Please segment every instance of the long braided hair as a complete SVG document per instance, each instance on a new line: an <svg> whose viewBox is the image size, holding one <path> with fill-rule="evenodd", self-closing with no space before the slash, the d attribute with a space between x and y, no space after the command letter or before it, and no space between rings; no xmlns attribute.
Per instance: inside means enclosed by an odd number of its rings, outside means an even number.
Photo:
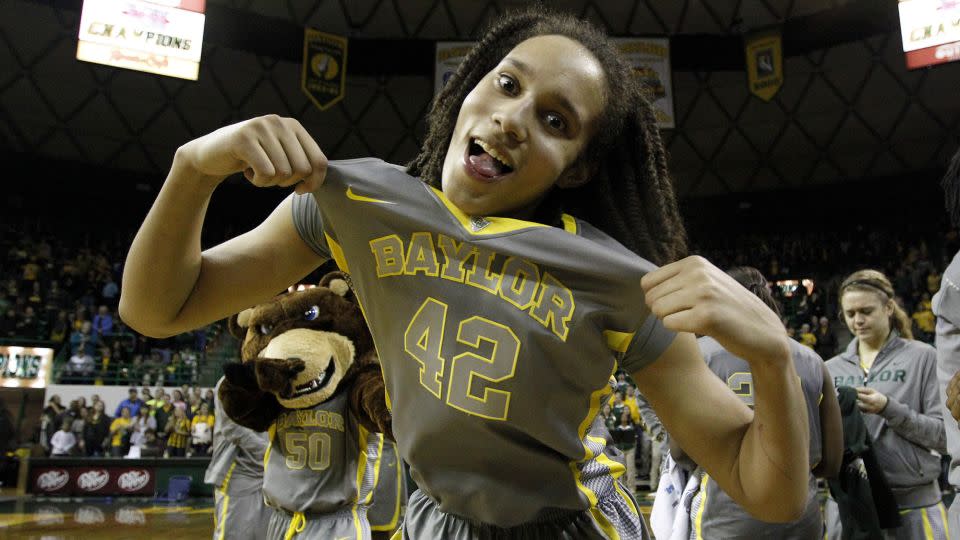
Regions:
<svg viewBox="0 0 960 540"><path fill-rule="evenodd" d="M954 228L960 228L960 148L953 157L944 176L941 181L941 186L944 192L947 213Z"/></svg>
<svg viewBox="0 0 960 540"><path fill-rule="evenodd" d="M595 136L578 159L593 173L590 181L576 189L552 189L537 209L535 220L557 224L562 210L572 213L596 226L639 255L661 265L685 256L687 251L685 228L680 217L673 185L667 171L667 157L657 127L654 111L638 78L606 36L591 24L570 15L548 12L539 6L505 15L491 26L466 57L433 102L427 119L428 131L419 154L408 165L408 174L420 177L433 186L440 187L442 167L462 103L469 92L516 46L527 39L542 35L561 35L579 42L597 58L606 74L609 97Z"/></svg>

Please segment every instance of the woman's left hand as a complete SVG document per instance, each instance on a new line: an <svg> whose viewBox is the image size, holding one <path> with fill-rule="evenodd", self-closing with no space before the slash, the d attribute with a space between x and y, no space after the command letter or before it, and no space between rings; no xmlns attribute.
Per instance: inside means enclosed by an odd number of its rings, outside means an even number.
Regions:
<svg viewBox="0 0 960 540"><path fill-rule="evenodd" d="M780 318L755 295L731 277L701 256L690 256L646 274L642 279L646 303L654 314L671 330L709 336L715 339L728 351L750 362L788 362L790 358L788 338Z"/></svg>

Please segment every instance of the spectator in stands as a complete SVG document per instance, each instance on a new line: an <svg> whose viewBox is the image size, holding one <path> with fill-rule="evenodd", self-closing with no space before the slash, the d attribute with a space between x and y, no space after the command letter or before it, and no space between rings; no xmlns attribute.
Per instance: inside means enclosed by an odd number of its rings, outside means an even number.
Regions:
<svg viewBox="0 0 960 540"><path fill-rule="evenodd" d="M139 408L137 416L131 421L129 430L130 434L130 444L140 446L144 439L147 429L157 430L157 423L155 417L151 415L150 406L144 405Z"/></svg>
<svg viewBox="0 0 960 540"><path fill-rule="evenodd" d="M145 402L147 406L151 408L151 412L162 405L162 401L161 397L164 392L162 387L158 387L155 392L155 394L151 395L150 390L145 386L141 391L141 393L144 397Z"/></svg>
<svg viewBox="0 0 960 540"><path fill-rule="evenodd" d="M78 383L88 382L94 373L96 368L94 358L82 348L78 348L70 358L65 368L64 376L65 374L70 382L80 382Z"/></svg>
<svg viewBox="0 0 960 540"><path fill-rule="evenodd" d="M131 416L135 416L138 414L139 410L144 404L143 400L139 399L137 388L130 388L128 391L128 398L122 401L117 407L115 414L119 418L122 408L127 408Z"/></svg>
<svg viewBox="0 0 960 540"><path fill-rule="evenodd" d="M65 296L64 291L60 288L58 280L52 280L50 283L46 293L46 305L48 311L59 311L65 306Z"/></svg>
<svg viewBox="0 0 960 540"><path fill-rule="evenodd" d="M67 312L64 310L59 310L57 314L56 318L50 326L51 330L50 331L49 339L55 343L58 349L65 341L70 331L69 324L67 317Z"/></svg>
<svg viewBox="0 0 960 540"><path fill-rule="evenodd" d="M119 415L113 421L110 426L111 444L111 455L114 457L123 457L127 452L126 448L129 444L129 430L132 420L130 410L127 406L121 406Z"/></svg>
<svg viewBox="0 0 960 540"><path fill-rule="evenodd" d="M6 309L6 313L0 321L0 337L5 337L9 338L16 337L17 321L18 320L15 307L11 306Z"/></svg>
<svg viewBox="0 0 960 540"><path fill-rule="evenodd" d="M811 330L810 324L805 323L801 325L798 341L803 345L811 349L814 349L817 343L817 339L815 335Z"/></svg>
<svg viewBox="0 0 960 540"><path fill-rule="evenodd" d="M191 444L194 455L205 455L209 453L211 448L213 430L215 423L214 415L210 411L209 406L205 403L201 403L198 412L193 417L191 423Z"/></svg>
<svg viewBox="0 0 960 540"><path fill-rule="evenodd" d="M184 398L183 392L179 389L173 389L172 392L172 403L174 407L183 409L186 412L187 404Z"/></svg>
<svg viewBox="0 0 960 540"><path fill-rule="evenodd" d="M203 403L207 404L210 410L214 410L215 402L215 395L213 389L208 389L204 392Z"/></svg>
<svg viewBox="0 0 960 540"><path fill-rule="evenodd" d="M829 319L825 316L820 316L818 323L817 331L815 332L816 340L815 351L823 358L830 358L836 354L836 350L838 343L837 337L831 328Z"/></svg>
<svg viewBox="0 0 960 540"><path fill-rule="evenodd" d="M61 424L61 429L54 434L50 442L51 448L51 456L68 456L72 454L76 445L76 438L74 434L71 430L71 422L67 420Z"/></svg>
<svg viewBox="0 0 960 540"><path fill-rule="evenodd" d="M170 457L185 457L189 442L191 425L185 414L185 408L175 407L173 416L169 419L165 430L167 434L167 448L165 456Z"/></svg>
<svg viewBox="0 0 960 540"><path fill-rule="evenodd" d="M41 268L37 260L36 255L31 255L26 263L22 265L22 278L21 285L23 288L32 287L32 284L38 280Z"/></svg>
<svg viewBox="0 0 960 540"><path fill-rule="evenodd" d="M32 286L31 291L27 298L27 305L31 306L36 310L40 310L44 307L44 303L42 298L41 289L41 284L38 282L34 282Z"/></svg>
<svg viewBox="0 0 960 540"><path fill-rule="evenodd" d="M84 434L86 422L89 415L88 409L84 407L79 407L77 417L72 420L71 425L71 431L74 435L76 439L79 452L81 455L85 455L85 445Z"/></svg>
<svg viewBox="0 0 960 540"><path fill-rule="evenodd" d="M633 422L630 409L624 408L619 420L611 434L615 446L623 452L626 465L626 476L624 483L628 490L628 492L632 494L636 492L636 455L635 451L637 442L636 427Z"/></svg>
<svg viewBox="0 0 960 540"><path fill-rule="evenodd" d="M60 417L64 413L66 409L62 405L60 396L58 394L54 394L49 399L47 407L45 407L44 412L50 414L54 417Z"/></svg>
<svg viewBox="0 0 960 540"><path fill-rule="evenodd" d="M21 338L36 339L42 338L39 334L39 321L37 317L33 306L27 305L22 314L15 323L15 332L16 336Z"/></svg>
<svg viewBox="0 0 960 540"><path fill-rule="evenodd" d="M166 439L167 435L165 429L170 419L172 418L174 406L169 400L167 395L164 392L160 397L159 405L154 409L152 409L158 428L157 436L163 443Z"/></svg>
<svg viewBox="0 0 960 540"><path fill-rule="evenodd" d="M92 332L92 324L88 321L83 321L80 326L79 330L74 331L70 338L71 342L71 352L76 353L80 348L88 355L93 356L96 352L98 348L99 342L98 336Z"/></svg>
<svg viewBox="0 0 960 540"><path fill-rule="evenodd" d="M116 307L118 303L119 288L112 275L108 275L101 290L101 301L112 308Z"/></svg>
<svg viewBox="0 0 960 540"><path fill-rule="evenodd" d="M84 426L83 438L86 456L103 456L105 452L104 444L109 435L112 422L111 418L105 414L104 407L104 403L98 399L93 401L92 412L89 416Z"/></svg>
<svg viewBox="0 0 960 540"><path fill-rule="evenodd" d="M160 443L158 439L156 430L152 429L147 429L140 444L140 457L159 457L162 455Z"/></svg>
<svg viewBox="0 0 960 540"><path fill-rule="evenodd" d="M933 339L936 325L936 318L932 310L930 294L927 292L923 292L921 298L911 316L914 326L914 330L915 338L926 343L933 343ZM939 283L939 276L936 282Z"/></svg>
<svg viewBox="0 0 960 540"><path fill-rule="evenodd" d="M106 305L100 305L97 315L94 316L92 323L92 329L101 340L105 337L113 336L114 319Z"/></svg>

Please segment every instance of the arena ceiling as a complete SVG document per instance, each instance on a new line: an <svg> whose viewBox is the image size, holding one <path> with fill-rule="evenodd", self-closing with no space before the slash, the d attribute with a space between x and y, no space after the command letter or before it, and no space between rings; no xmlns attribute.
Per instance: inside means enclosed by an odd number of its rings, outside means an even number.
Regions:
<svg viewBox="0 0 960 540"><path fill-rule="evenodd" d="M222 125L261 114L276 113L300 118L332 159L374 155L400 163L413 156L423 129L421 118L432 96L432 41L471 38L497 12L529 2L454 0L209 0L200 78L193 83L75 61L80 0L0 0L0 150L143 172L161 177L178 145ZM691 196L789 188L940 170L960 141L960 62L912 72L905 69L894 0L654 0L582 1L545 2L590 18L615 35L667 35L673 46L673 82L677 127L663 132L681 195ZM296 56L304 25L350 37L352 54L345 100L325 112L318 111L299 90L300 63ZM769 104L749 94L743 68L742 33L774 26L784 30L785 85Z"/></svg>

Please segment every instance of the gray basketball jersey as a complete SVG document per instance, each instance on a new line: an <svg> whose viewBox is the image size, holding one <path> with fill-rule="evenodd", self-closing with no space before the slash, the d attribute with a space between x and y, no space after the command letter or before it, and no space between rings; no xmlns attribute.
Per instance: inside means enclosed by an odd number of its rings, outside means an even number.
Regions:
<svg viewBox="0 0 960 540"><path fill-rule="evenodd" d="M774 538L803 540L818 537L821 520L817 495L815 477L810 473L807 509L798 521L786 524L771 524L754 519L725 493L720 488L712 477L705 475L701 484L701 490L696 497L695 510L691 514L691 537L698 539ZM823 361L815 351L790 339L790 345L794 366L799 376L806 405L809 422L810 464L811 469L817 465L822 457L822 441L819 405L822 398L823 374ZM725 350L714 338L703 337L698 340L698 344L709 367L736 394L749 406L753 407L753 383L749 363Z"/></svg>
<svg viewBox="0 0 960 540"><path fill-rule="evenodd" d="M349 413L347 392L340 392L327 401L309 408L288 410L282 413L269 429L270 442L264 460L263 496L266 503L292 513L327 514L357 505L369 505L379 470L378 461L384 438L379 434L367 432Z"/></svg>
<svg viewBox="0 0 960 540"><path fill-rule="evenodd" d="M216 420L213 435L213 449L210 463L207 469L204 481L219 488L229 488L230 493L238 493L260 490L263 478L263 459L267 444L267 433L259 433L238 424L226 415L219 397L219 388L224 378L220 378L215 388L214 411Z"/></svg>
<svg viewBox="0 0 960 540"><path fill-rule="evenodd" d="M615 465L593 446L603 436L588 433L600 407L611 391L608 381L617 366L616 355L622 354L622 367L632 373L658 358L674 337L645 307L640 278L655 268L600 231L570 216L564 216L562 228L508 218L466 216L437 190L406 174L402 169L373 158L330 163L324 184L313 196L296 196L292 216L302 237L319 255L332 256L351 277L379 351L400 454L410 466L413 479L446 512L505 528L544 517L556 509L583 510L596 505L597 494L590 486L593 475L609 475Z"/></svg>

